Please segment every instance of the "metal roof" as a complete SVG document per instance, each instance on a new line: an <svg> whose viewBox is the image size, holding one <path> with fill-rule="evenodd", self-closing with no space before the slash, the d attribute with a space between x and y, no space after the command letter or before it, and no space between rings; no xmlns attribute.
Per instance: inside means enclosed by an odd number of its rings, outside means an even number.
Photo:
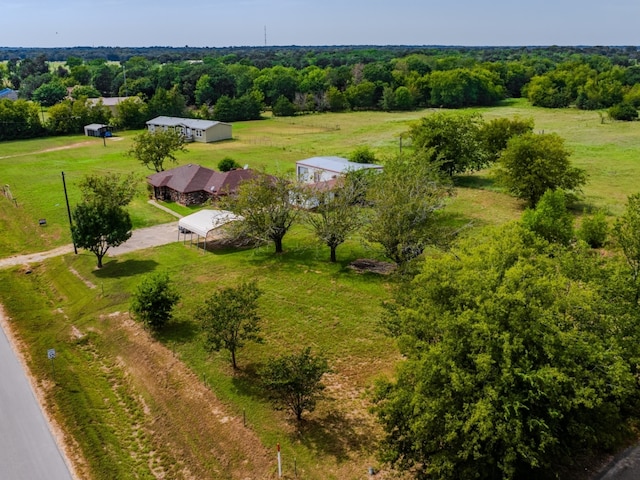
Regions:
<svg viewBox="0 0 640 480"><path fill-rule="evenodd" d="M194 129L205 130L219 124L229 125L229 124L222 122L198 119L193 119L177 117L160 116L146 122L147 125L155 125L171 127L180 126L185 126Z"/></svg>
<svg viewBox="0 0 640 480"><path fill-rule="evenodd" d="M206 238L209 232L226 224L232 221L240 220L244 219L229 211L223 210L212 210L204 209L185 217L184 217L179 220L179 226L198 235Z"/></svg>
<svg viewBox="0 0 640 480"><path fill-rule="evenodd" d="M375 164L367 164L352 162L345 158L334 156L324 156L320 157L313 157L296 162L297 165L300 165L337 173L344 173L348 171L367 169L382 169L382 166Z"/></svg>

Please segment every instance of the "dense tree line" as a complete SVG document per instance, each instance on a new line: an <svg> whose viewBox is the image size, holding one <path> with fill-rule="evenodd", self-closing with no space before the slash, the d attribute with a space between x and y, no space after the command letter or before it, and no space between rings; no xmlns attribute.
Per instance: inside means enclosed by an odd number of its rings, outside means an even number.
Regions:
<svg viewBox="0 0 640 480"><path fill-rule="evenodd" d="M146 120L158 115L190 116L223 121L258 120L263 110L271 109L274 115L283 116L329 111L366 110L398 111L430 107L456 108L493 105L505 98L525 96L534 106L561 108L573 105L582 109L608 109L612 119L635 120L640 102L640 67L636 65L637 48L535 48L301 47L214 50L175 50L176 57L159 59L145 50L129 50L140 54L113 61L107 56L87 59L77 55L86 52L72 50L63 63L53 68L46 53L11 58L0 66L0 83L18 90L21 99L33 101L44 107L56 106L61 102L99 96L125 96L133 98L120 106L114 119L104 118L120 128L141 128ZM59 121L48 121L36 128L24 128L12 138L22 138L26 132L79 133L77 126L70 122L62 129ZM1 123L16 122L13 112L0 118ZM24 123L30 123L26 111Z"/></svg>

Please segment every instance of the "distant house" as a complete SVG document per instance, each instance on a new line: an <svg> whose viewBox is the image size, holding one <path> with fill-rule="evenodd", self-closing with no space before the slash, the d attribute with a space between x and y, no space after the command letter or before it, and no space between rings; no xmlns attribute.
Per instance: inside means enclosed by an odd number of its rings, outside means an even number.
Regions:
<svg viewBox="0 0 640 480"><path fill-rule="evenodd" d="M8 88L5 88L0 90L0 100L8 99L14 101L18 99L18 92L12 89Z"/></svg>
<svg viewBox="0 0 640 480"><path fill-rule="evenodd" d="M108 108L113 116L117 116L117 107L122 101L130 98L137 99L137 101L141 101L139 97L133 96L135 97L109 97L89 98L88 101L91 106L97 106L101 101L103 106Z"/></svg>
<svg viewBox="0 0 640 480"><path fill-rule="evenodd" d="M232 138L232 128L231 124L215 121L196 119L191 119L176 117L160 116L146 122L149 131L152 132L164 130L171 128L180 131L184 136L186 141L194 141L207 143L230 139Z"/></svg>
<svg viewBox="0 0 640 480"><path fill-rule="evenodd" d="M366 164L351 162L345 158L334 156L324 156L322 157L314 157L302 160L296 162L296 167L297 179L304 183L313 183L326 182L339 177L350 171L369 169L382 170L383 166L374 164Z"/></svg>
<svg viewBox="0 0 640 480"><path fill-rule="evenodd" d="M153 189L153 194L155 199L173 201L185 205L196 205L201 204L210 199L215 199L225 195L236 193L239 184L243 181L253 178L255 174L251 169L238 169L227 172L218 172L208 168L193 164L189 164L147 176L148 183Z"/></svg>
<svg viewBox="0 0 640 480"><path fill-rule="evenodd" d="M90 124L85 126L84 127L84 132L86 136L99 137L112 137L112 127L104 124Z"/></svg>

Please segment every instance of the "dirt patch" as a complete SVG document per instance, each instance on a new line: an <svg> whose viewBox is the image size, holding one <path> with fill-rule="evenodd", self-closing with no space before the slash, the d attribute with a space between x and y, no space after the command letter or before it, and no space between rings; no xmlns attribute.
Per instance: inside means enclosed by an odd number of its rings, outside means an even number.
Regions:
<svg viewBox="0 0 640 480"><path fill-rule="evenodd" d="M173 352L156 341L142 328L125 314L104 317L104 341L108 342L124 371L140 396L144 398L144 411L148 412L142 426L153 435L154 442L175 459L181 478L225 478L243 480L273 478L272 460L256 435L251 429L244 426L242 418L237 416L204 385Z"/></svg>
<svg viewBox="0 0 640 480"><path fill-rule="evenodd" d="M368 272L386 275L393 273L396 269L397 265L393 263L376 260L368 259L358 259L350 263L349 267L359 273L363 273Z"/></svg>

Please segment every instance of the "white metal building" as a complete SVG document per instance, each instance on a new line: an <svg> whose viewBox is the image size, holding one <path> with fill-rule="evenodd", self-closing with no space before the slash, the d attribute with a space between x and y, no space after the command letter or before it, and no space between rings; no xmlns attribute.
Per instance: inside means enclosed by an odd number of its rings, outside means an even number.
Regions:
<svg viewBox="0 0 640 480"><path fill-rule="evenodd" d="M196 119L192 119L177 117L160 116L146 122L147 128L151 132L166 130L172 128L181 132L184 136L186 141L193 141L207 143L230 139L232 138L232 128L231 124L215 121Z"/></svg>
<svg viewBox="0 0 640 480"><path fill-rule="evenodd" d="M324 156L322 157L313 157L296 162L296 167L297 179L304 183L315 183L328 181L339 177L350 171L366 169L372 169L381 170L383 166L375 164L367 164L351 162L345 158L334 156Z"/></svg>

